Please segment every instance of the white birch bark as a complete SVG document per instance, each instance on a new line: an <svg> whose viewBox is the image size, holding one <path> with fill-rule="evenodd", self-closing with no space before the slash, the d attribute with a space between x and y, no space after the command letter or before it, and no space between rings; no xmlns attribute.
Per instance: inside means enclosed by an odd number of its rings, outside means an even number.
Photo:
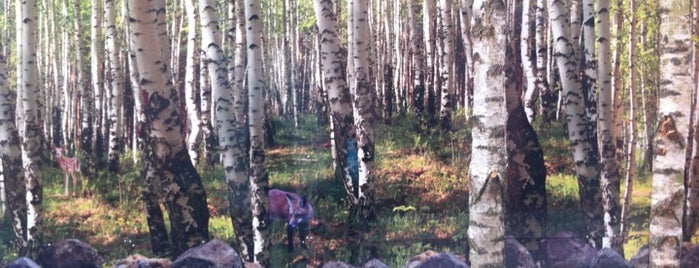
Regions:
<svg viewBox="0 0 699 268"><path fill-rule="evenodd" d="M439 72L440 80L440 122L442 129L447 130L451 129L451 117L453 106L452 99L454 84L454 35L452 19L452 0L439 0L438 15L438 20L440 23L440 38L439 42L440 48L440 74Z"/></svg>
<svg viewBox="0 0 699 268"><path fill-rule="evenodd" d="M116 26L116 18L117 8L114 0L109 0L105 2L105 9L106 49L108 70L106 78L107 82L110 83L109 92L108 118L109 122L109 133L108 160L110 168L115 173L118 169L118 161L121 143L121 127L120 113L123 100L123 73L119 59L119 51L117 43L118 36Z"/></svg>
<svg viewBox="0 0 699 268"><path fill-rule="evenodd" d="M622 254L619 237L621 220L620 195L620 184L619 163L616 153L616 137L613 106L614 101L611 83L611 44L609 4L609 0L598 0L597 15L599 31L598 44L599 65L597 67L597 74L592 74L590 68L594 67L594 55L589 55L595 44L588 44L588 38L593 38L594 31L589 29L587 19L585 30L585 75L590 83L590 88L594 89L593 83L599 76L598 107L598 128L600 149L601 181L601 186L604 209L604 217L605 235L602 241L602 247L610 247ZM593 3L586 3L585 8L586 19L592 7Z"/></svg>
<svg viewBox="0 0 699 268"><path fill-rule="evenodd" d="M684 176L686 163L685 158L690 119L690 112L693 83L691 70L692 58L692 31L691 23L688 19L691 11L690 1L669 0L660 2L659 6L660 14L660 68L661 76L658 109L659 127L655 134L652 185L649 245L650 251L650 267L679 267L682 235L683 206L685 201Z"/></svg>
<svg viewBox="0 0 699 268"><path fill-rule="evenodd" d="M90 48L91 60L91 73L92 91L93 111L91 111L92 121L92 134L90 147L93 152L96 148L96 144L98 137L100 122L103 120L101 116L102 106L102 97L104 89L103 84L104 83L103 62L105 50L104 47L103 30L103 20L104 12L102 0L92 0L91 33L91 44Z"/></svg>
<svg viewBox="0 0 699 268"><path fill-rule="evenodd" d="M580 200L586 228L586 237L593 246L597 247L601 246L601 240L604 234L603 223L603 210L600 190L598 154L594 136L590 132L590 123L586 113L584 96L578 74L578 61L570 35L570 28L567 15L563 0L552 0L549 7L553 37L555 41L555 56L557 65L559 69L565 106L565 117L578 183Z"/></svg>
<svg viewBox="0 0 699 268"><path fill-rule="evenodd" d="M17 244L22 248L27 247L27 203L24 197L26 195L27 185L25 185L25 175L22 169L22 154L19 134L16 127L15 120L15 108L16 96L10 89L8 75L7 63L3 54L0 54L0 159L2 162L2 183L4 188L2 193L5 197L4 201L9 215Z"/></svg>
<svg viewBox="0 0 699 268"><path fill-rule="evenodd" d="M375 153L374 146L375 133L374 128L375 96L371 81L372 73L371 50L370 41L371 35L368 22L368 0L354 0L351 12L352 21L351 23L354 30L354 38L348 42L354 42L351 54L354 55L353 72L354 81L351 81L350 88L355 87L351 92L355 92L354 101L355 107L354 118L357 129L357 155L359 160L358 179L358 190L356 195L357 203L362 209L360 218L364 219L368 217L370 212L366 210L372 205L373 169Z"/></svg>
<svg viewBox="0 0 699 268"><path fill-rule="evenodd" d="M198 93L198 82L196 78L196 74L199 62L199 54L197 33L199 28L199 18L197 6L194 0L185 0L185 5L187 20L187 41L185 79L184 83L185 103L187 114L188 128L189 132L187 136L187 145L192 163L196 165L199 160L199 150L201 138L201 125L199 115L199 107L197 103Z"/></svg>
<svg viewBox="0 0 699 268"><path fill-rule="evenodd" d="M536 99L537 95L536 80L534 70L534 63L535 59L532 39L533 35L531 24L533 20L532 4L531 0L524 0L522 3L522 19L520 45L520 49L522 64L523 79L525 80L524 95L523 101L525 112L530 123L534 121L536 114Z"/></svg>
<svg viewBox="0 0 699 268"><path fill-rule="evenodd" d="M264 98L264 91L266 90L265 75L262 64L262 23L261 0L245 0L245 6L247 50L247 64L248 97L249 107L248 114L250 137L250 172L249 176L251 187L250 191L252 208L253 247L254 262L266 267L269 262L269 253L268 228L266 207L268 202L266 192L268 181L267 175L264 165L264 131L263 127L265 119Z"/></svg>
<svg viewBox="0 0 699 268"><path fill-rule="evenodd" d="M487 1L475 0L473 6L473 15L471 32L473 43L474 67L474 102L472 122L474 122L473 131L472 155L469 176L470 193L469 202L469 227L468 232L470 248L471 267L504 267L504 237L505 233L504 210L504 194L506 190L506 182L505 178L507 158L505 134L507 115L505 99L507 60L506 61L507 39L506 23L507 9L502 1Z"/></svg>
<svg viewBox="0 0 699 268"><path fill-rule="evenodd" d="M344 79L343 56L337 32L335 17L332 10L331 1L325 0L314 0L314 9L319 30L321 51L321 57L324 83L327 89L327 97L331 114L331 123L333 131L331 136L337 156L335 161L342 177L346 192L352 203L357 203L354 192L357 181L358 165L348 164L348 155L357 155L356 142L356 132L352 104L352 99L347 84Z"/></svg>
<svg viewBox="0 0 699 268"><path fill-rule="evenodd" d="M41 154L42 155L41 141L43 132L39 121L38 102L41 92L38 84L40 80L36 62L37 41L36 37L37 25L37 10L36 1L32 0L17 1L18 15L17 21L22 23L21 31L17 32L17 42L22 44L17 62L21 80L17 80L18 90L22 94L18 96L18 106L22 107L20 114L20 128L24 130L21 136L23 166L25 174L27 211L27 234L25 238L30 251L35 250L42 243L41 232L43 191Z"/></svg>

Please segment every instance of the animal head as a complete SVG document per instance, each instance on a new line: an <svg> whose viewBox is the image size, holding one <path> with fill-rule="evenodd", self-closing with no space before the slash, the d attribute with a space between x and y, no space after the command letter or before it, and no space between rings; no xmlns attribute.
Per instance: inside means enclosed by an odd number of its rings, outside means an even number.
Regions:
<svg viewBox="0 0 699 268"><path fill-rule="evenodd" d="M294 227L301 223L310 221L313 217L313 208L305 196L301 197L287 193L286 196L289 209L289 215L288 224L293 227Z"/></svg>

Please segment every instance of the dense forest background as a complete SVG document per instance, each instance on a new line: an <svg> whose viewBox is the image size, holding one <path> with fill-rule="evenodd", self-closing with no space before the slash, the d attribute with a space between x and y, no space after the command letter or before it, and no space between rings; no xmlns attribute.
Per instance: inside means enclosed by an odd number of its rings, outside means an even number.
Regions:
<svg viewBox="0 0 699 268"><path fill-rule="evenodd" d="M449 250L469 257L472 266L504 266L504 234L513 235L537 260L541 255L539 241L563 229L577 233L594 248L610 248L628 259L642 244L649 244L651 265L679 265L682 242L692 242L699 220L696 117L697 67L695 36L696 1L592 0L506 1L330 0L217 1L211 0L103 1L0 1L0 157L2 161L2 254L6 262L18 256L36 256L42 246L62 238L77 237L88 241L112 261L137 252L172 257L215 237L226 241L246 260L268 266L301 262L316 265L336 259L357 263L370 257L381 257L394 266L426 249ZM310 224L309 250L283 252L281 227L267 218L267 189L280 188L308 196L316 211Z"/></svg>

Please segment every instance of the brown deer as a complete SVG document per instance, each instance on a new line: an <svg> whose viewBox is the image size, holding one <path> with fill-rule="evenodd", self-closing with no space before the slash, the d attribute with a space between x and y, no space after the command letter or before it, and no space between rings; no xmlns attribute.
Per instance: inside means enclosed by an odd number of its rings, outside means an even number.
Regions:
<svg viewBox="0 0 699 268"><path fill-rule="evenodd" d="M74 195L76 190L76 185L78 181L82 186L82 175L80 171L80 160L76 157L69 157L63 154L67 149L63 146L60 147L54 147L55 155L61 169L62 169L64 176L64 186L65 184L64 194L67 195L69 194L69 176L72 178L73 188L72 194Z"/></svg>

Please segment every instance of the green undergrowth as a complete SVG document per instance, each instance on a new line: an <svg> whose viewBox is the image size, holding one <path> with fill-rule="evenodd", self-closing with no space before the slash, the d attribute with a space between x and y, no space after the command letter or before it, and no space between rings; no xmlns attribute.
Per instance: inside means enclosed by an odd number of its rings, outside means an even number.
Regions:
<svg viewBox="0 0 699 268"><path fill-rule="evenodd" d="M413 256L426 250L449 251L459 255L467 255L468 200L468 167L470 160L470 128L462 113L454 114L453 132L445 133L432 126L421 131L416 130L417 121L412 114L400 114L391 119L391 125L376 124L376 153L374 171L376 220L368 225L370 231L362 232L347 223L350 205L341 182L334 175L330 150L329 129L320 126L315 115L299 116L299 126L295 127L291 118L275 119L270 126L274 129L273 144L267 148L265 162L269 177L269 186L298 192L308 197L314 206L315 218L311 223L307 250L286 251L284 225L279 222L270 223L272 267L316 267L328 261L337 260L358 264L372 257L378 257L391 267L401 267ZM78 197L63 197L63 178L56 166L47 167L44 174L45 198L45 229L47 242L68 238L78 238L91 244L105 258L107 266L133 253L152 256L141 194L140 166L132 163L130 152L122 155L120 175L109 175L106 171L92 174ZM560 230L580 231L583 226L578 206L577 183L573 177L568 145L559 125L542 128L540 137L550 175L547 183L549 215L548 235ZM224 173L219 165L212 167L201 164L198 168L206 188L211 218L209 228L211 236L230 243L235 240L228 211L227 190ZM634 200L630 214L632 228L625 252L635 252L647 239L650 185L647 179L634 188ZM0 222L0 254L7 261L15 258L7 220Z"/></svg>

